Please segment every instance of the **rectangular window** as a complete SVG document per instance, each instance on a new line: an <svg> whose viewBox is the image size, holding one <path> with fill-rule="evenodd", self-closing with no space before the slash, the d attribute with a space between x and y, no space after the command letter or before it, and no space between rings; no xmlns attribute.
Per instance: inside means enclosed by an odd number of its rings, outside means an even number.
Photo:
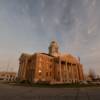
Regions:
<svg viewBox="0 0 100 100"><path fill-rule="evenodd" d="M52 65L50 65L49 67L51 70L52 66Z"/></svg>
<svg viewBox="0 0 100 100"><path fill-rule="evenodd" d="M52 62L52 59L50 59L50 62Z"/></svg>
<svg viewBox="0 0 100 100"><path fill-rule="evenodd" d="M58 77L60 74L60 72L58 72Z"/></svg>
<svg viewBox="0 0 100 100"><path fill-rule="evenodd" d="M48 77L48 72L46 72L46 76Z"/></svg>
<svg viewBox="0 0 100 100"><path fill-rule="evenodd" d="M50 75L51 77L51 73L50 71Z"/></svg>
<svg viewBox="0 0 100 100"><path fill-rule="evenodd" d="M67 63L64 61L60 61L62 62L60 63L65 65Z"/></svg>

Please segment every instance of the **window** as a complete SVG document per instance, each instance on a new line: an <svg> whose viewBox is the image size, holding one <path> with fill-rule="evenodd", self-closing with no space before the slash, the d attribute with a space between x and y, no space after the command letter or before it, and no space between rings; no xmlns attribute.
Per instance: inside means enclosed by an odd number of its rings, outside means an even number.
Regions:
<svg viewBox="0 0 100 100"><path fill-rule="evenodd" d="M12 77L12 75L9 76Z"/></svg>
<svg viewBox="0 0 100 100"><path fill-rule="evenodd" d="M76 66L76 64L72 64L72 66Z"/></svg>
<svg viewBox="0 0 100 100"><path fill-rule="evenodd" d="M60 75L60 72L58 72L58 75Z"/></svg>
<svg viewBox="0 0 100 100"><path fill-rule="evenodd" d="M50 75L51 77L51 73L50 71Z"/></svg>
<svg viewBox="0 0 100 100"><path fill-rule="evenodd" d="M59 61L57 60L54 61L56 62L54 63L59 64Z"/></svg>
<svg viewBox="0 0 100 100"><path fill-rule="evenodd" d="M48 72L46 72L46 76L48 77Z"/></svg>
<svg viewBox="0 0 100 100"><path fill-rule="evenodd" d="M60 63L65 65L67 63L64 61L60 61L62 62Z"/></svg>
<svg viewBox="0 0 100 100"><path fill-rule="evenodd" d="M67 66L67 67L69 71L69 66Z"/></svg>
<svg viewBox="0 0 100 100"><path fill-rule="evenodd" d="M68 66L71 66L71 63L67 63Z"/></svg>
<svg viewBox="0 0 100 100"><path fill-rule="evenodd" d="M49 65L50 69L52 68L51 64L50 67Z"/></svg>
<svg viewBox="0 0 100 100"><path fill-rule="evenodd" d="M1 74L2 77L6 75L5 74Z"/></svg>
<svg viewBox="0 0 100 100"><path fill-rule="evenodd" d="M41 73L39 73L39 76L41 76Z"/></svg>
<svg viewBox="0 0 100 100"><path fill-rule="evenodd" d="M50 59L50 62L52 62L52 59Z"/></svg>

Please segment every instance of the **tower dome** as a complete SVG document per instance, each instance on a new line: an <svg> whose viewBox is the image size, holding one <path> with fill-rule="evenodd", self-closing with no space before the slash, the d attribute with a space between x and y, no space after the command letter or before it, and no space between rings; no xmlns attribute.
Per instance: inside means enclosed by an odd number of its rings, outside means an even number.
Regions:
<svg viewBox="0 0 100 100"><path fill-rule="evenodd" d="M48 47L49 51L49 54L53 56L57 56L59 52L59 47L56 41L52 41L50 44L49 49Z"/></svg>

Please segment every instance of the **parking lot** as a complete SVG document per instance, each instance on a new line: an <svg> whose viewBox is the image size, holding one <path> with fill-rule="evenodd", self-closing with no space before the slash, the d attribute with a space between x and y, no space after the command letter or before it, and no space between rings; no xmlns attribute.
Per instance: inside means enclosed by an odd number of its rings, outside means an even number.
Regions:
<svg viewBox="0 0 100 100"><path fill-rule="evenodd" d="M99 87L83 88L47 88L31 87L17 86L5 84L0 83L0 100L100 100L100 89Z"/></svg>

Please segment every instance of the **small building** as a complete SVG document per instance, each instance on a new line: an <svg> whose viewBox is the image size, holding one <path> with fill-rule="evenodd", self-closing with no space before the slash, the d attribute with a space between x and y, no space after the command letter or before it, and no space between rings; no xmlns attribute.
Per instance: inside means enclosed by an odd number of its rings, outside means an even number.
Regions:
<svg viewBox="0 0 100 100"><path fill-rule="evenodd" d="M56 41L52 41L50 44L49 48L47 49L49 49L49 53L35 53L31 55L24 53L20 56L19 60L19 64L18 79L22 81L22 80L26 80L32 83L45 82L52 83L50 84L57 83L73 83L78 82L84 80L83 70L83 66L80 62L80 59L77 57L75 57L70 54L63 54L59 52L59 47Z"/></svg>
<svg viewBox="0 0 100 100"><path fill-rule="evenodd" d="M14 72L0 72L0 80L5 80L12 81L16 80L16 73Z"/></svg>

